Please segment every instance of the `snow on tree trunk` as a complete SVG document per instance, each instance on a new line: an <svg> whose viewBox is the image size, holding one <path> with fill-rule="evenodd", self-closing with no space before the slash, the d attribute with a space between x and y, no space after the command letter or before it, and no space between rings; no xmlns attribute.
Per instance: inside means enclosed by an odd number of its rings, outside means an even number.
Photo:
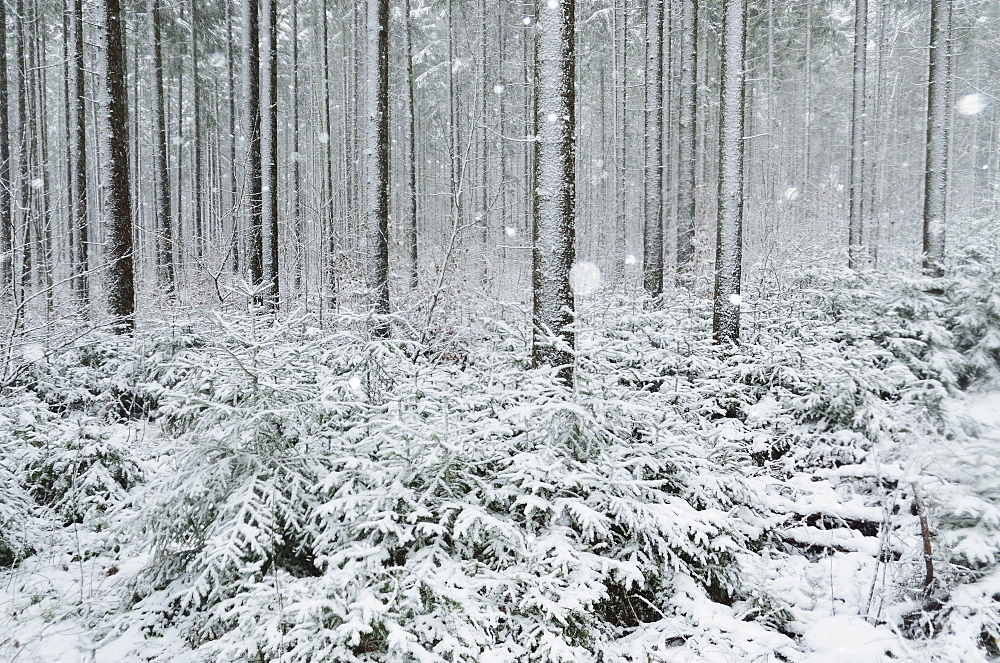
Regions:
<svg viewBox="0 0 1000 663"><path fill-rule="evenodd" d="M263 14L264 20L264 34L266 49L261 78L263 85L261 104L262 117L261 146L263 171L262 202L262 226L266 234L267 254L265 280L269 287L265 296L265 303L270 310L277 309L279 300L278 229L278 146L277 123L277 17L276 0L264 0Z"/></svg>
<svg viewBox="0 0 1000 663"><path fill-rule="evenodd" d="M365 209L368 227L369 256L367 264L367 283L372 311L377 317L389 314L388 213L388 164L389 160L388 107L388 0L367 0L367 35L364 131L365 189ZM372 328L377 337L388 337L390 332L389 323L381 317Z"/></svg>
<svg viewBox="0 0 1000 663"><path fill-rule="evenodd" d="M680 285L691 286L695 255L695 231L696 209L695 187L696 163L696 97L697 83L695 74L697 62L696 40L697 24L697 0L681 0L680 56L681 60L679 114L679 164L677 198L677 234L676 238L677 280Z"/></svg>
<svg viewBox="0 0 1000 663"><path fill-rule="evenodd" d="M418 202L416 184L416 142L415 101L416 80L414 75L411 28L410 0L403 0L403 45L405 62L407 123L408 150L406 159L408 203L407 211L408 221L406 227L406 243L409 251L408 262L408 281L410 289L415 289L419 284L418 239Z"/></svg>
<svg viewBox="0 0 1000 663"><path fill-rule="evenodd" d="M135 295L134 289L131 191L129 177L129 139L128 104L125 74L124 26L119 0L104 0L98 3L96 27L98 38L98 60L97 64L100 86L98 97L98 131L105 195L104 205L105 243L105 259L107 263L106 297L109 312L115 319L115 331L128 334L134 327Z"/></svg>
<svg viewBox="0 0 1000 663"><path fill-rule="evenodd" d="M89 231L86 121L83 16L82 0L72 0L70 23L72 48L69 54L68 69L70 131L68 151L72 197L70 205L71 233L74 241L71 259L74 291L80 303L87 304L89 297Z"/></svg>
<svg viewBox="0 0 1000 663"><path fill-rule="evenodd" d="M713 322L713 337L718 342L739 342L740 325L743 201L743 111L745 91L745 73L743 67L745 48L745 0L725 0L720 71L719 156L717 231Z"/></svg>
<svg viewBox="0 0 1000 663"><path fill-rule="evenodd" d="M147 15L150 46L152 50L151 92L153 134L154 184L154 212L156 239L155 244L157 285L168 293L174 290L173 247L171 227L171 204L167 144L167 129L165 116L161 38L161 13L159 0L147 0Z"/></svg>
<svg viewBox="0 0 1000 663"><path fill-rule="evenodd" d="M926 157L923 216L923 269L929 276L940 276L943 272L947 202L947 179L951 84L950 67L952 0L931 0L927 117L926 128Z"/></svg>
<svg viewBox="0 0 1000 663"><path fill-rule="evenodd" d="M561 378L572 381L574 335L570 328L574 318L572 294L568 275L574 261L575 169L574 50L575 0L546 0L538 3L536 62L537 97L535 150L536 172L533 266L534 322L533 359L535 365L559 366ZM561 342L554 346L544 339L550 333Z"/></svg>
<svg viewBox="0 0 1000 663"><path fill-rule="evenodd" d="M663 196L662 126L663 108L663 59L662 44L663 22L663 0L649 0L647 13L646 114L646 154L644 200L644 254L643 259L644 287L651 296L658 297L663 293L663 227L662 218Z"/></svg>
<svg viewBox="0 0 1000 663"><path fill-rule="evenodd" d="M865 107L867 43L867 0L855 0L855 13L853 61L853 96L851 122L850 207L849 213L848 244L849 268L856 269L859 265L862 249L864 224L865 128Z"/></svg>
<svg viewBox="0 0 1000 663"><path fill-rule="evenodd" d="M0 292L13 292L13 267L14 235L13 218L10 192L12 184L10 170L10 146L8 104L8 90L6 44L7 27L5 3L0 2Z"/></svg>
<svg viewBox="0 0 1000 663"><path fill-rule="evenodd" d="M245 260L251 284L257 287L263 283L262 201L261 125L259 83L259 45L258 0L244 0L243 11L243 35L242 39L244 104L243 130L247 140L246 191L245 195L246 213L245 227L248 233L248 243Z"/></svg>

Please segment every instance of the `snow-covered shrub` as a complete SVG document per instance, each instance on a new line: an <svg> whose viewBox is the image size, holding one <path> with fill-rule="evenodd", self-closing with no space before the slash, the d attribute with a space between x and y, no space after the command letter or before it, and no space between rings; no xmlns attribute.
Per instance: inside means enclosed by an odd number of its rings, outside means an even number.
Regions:
<svg viewBox="0 0 1000 663"><path fill-rule="evenodd" d="M163 427L179 437L171 472L150 488L139 524L150 536L156 560L146 591L165 586L173 604L170 619L188 620L192 640L224 660L355 661L456 660L596 660L599 643L638 623L662 617L677 578L690 578L719 600L731 600L741 594L739 556L764 539L768 526L737 465L724 461L723 445L711 445L662 404L662 395L622 389L607 371L582 376L575 391L563 387L549 371L523 371L519 357L493 347L462 365L424 356L399 342L373 342L345 330L326 336L304 321L276 321L275 326L220 320L220 333L207 347L189 350L176 360L185 378L157 394Z"/></svg>
<svg viewBox="0 0 1000 663"><path fill-rule="evenodd" d="M35 526L34 504L21 485L19 472L26 452L25 437L40 416L46 420L50 416L46 408L28 395L14 391L0 397L0 567L10 566L30 554L37 544L39 532Z"/></svg>
<svg viewBox="0 0 1000 663"><path fill-rule="evenodd" d="M24 465L22 484L37 503L49 507L66 522L82 522L99 517L114 506L124 501L129 490L143 479L143 472L132 451L126 443L112 438L112 433L92 419L79 415L51 422L46 428L35 431L29 440L33 447Z"/></svg>
<svg viewBox="0 0 1000 663"><path fill-rule="evenodd" d="M961 376L963 382L967 383L976 378L996 378L1000 373L1000 261L996 252L983 249L971 248L956 257L946 277L947 312L956 350L963 355L965 362Z"/></svg>

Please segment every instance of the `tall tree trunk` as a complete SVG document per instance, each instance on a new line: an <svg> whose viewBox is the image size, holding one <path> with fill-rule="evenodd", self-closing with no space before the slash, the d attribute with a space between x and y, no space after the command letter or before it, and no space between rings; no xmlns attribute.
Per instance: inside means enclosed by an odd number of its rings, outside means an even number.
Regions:
<svg viewBox="0 0 1000 663"><path fill-rule="evenodd" d="M86 304L89 300L89 281L88 274L90 266L89 245L89 221L85 89L83 14L82 0L72 0L71 25L72 50L69 61L69 84L70 96L68 100L71 125L69 153L72 198L70 211L75 254L72 259L73 289L81 303Z"/></svg>
<svg viewBox="0 0 1000 663"><path fill-rule="evenodd" d="M105 200L104 217L106 231L107 297L108 311L116 319L115 329L120 333L129 333L134 327L135 298L133 264L132 208L129 175L129 137L128 104L125 71L124 24L119 0L102 0L98 5L97 31L99 39L98 64L101 86L98 97L100 108L99 139L105 186Z"/></svg>
<svg viewBox="0 0 1000 663"><path fill-rule="evenodd" d="M193 197L194 234L195 254L196 259L199 263L203 258L205 246L205 237L203 199L203 156L201 126L201 99L202 95L199 72L198 33L200 27L197 0L191 0L190 7L191 41L190 45L192 64L191 74L192 86L192 106L193 134L192 139L193 157L193 179L192 183Z"/></svg>
<svg viewBox="0 0 1000 663"><path fill-rule="evenodd" d="M943 274L947 209L947 179L951 93L951 75L950 68L952 16L952 0L932 0L931 5L927 111L926 116L926 156L923 219L923 269L926 274L937 277Z"/></svg>
<svg viewBox="0 0 1000 663"><path fill-rule="evenodd" d="M246 219L245 227L248 233L248 243L245 262L249 273L250 283L254 286L260 286L263 282L262 193L261 128L259 76L260 59L259 46L259 0L243 0L243 29L242 46L243 54L244 130L247 142L246 188L245 197ZM257 297L257 303L263 303Z"/></svg>
<svg viewBox="0 0 1000 663"><path fill-rule="evenodd" d="M367 282L372 313L377 316L373 328L373 335L386 339L390 333L389 322L385 317L390 311L389 292L388 178L389 150L388 119L388 0L367 0L367 43L366 54L367 72L365 90L364 154L365 190L365 211L367 215L369 255L367 265Z"/></svg>
<svg viewBox="0 0 1000 663"><path fill-rule="evenodd" d="M168 294L174 290L173 250L171 201L167 146L168 141L164 99L161 33L161 15L160 0L147 0L147 15L150 46L152 50L152 62L150 87L152 108L154 177L154 214L156 266L157 285Z"/></svg>
<svg viewBox="0 0 1000 663"><path fill-rule="evenodd" d="M0 0L0 294L13 294L13 284L14 224L11 196L12 186L10 163L10 140L8 106L9 101L8 92L7 61L6 53L7 43L6 3Z"/></svg>
<svg viewBox="0 0 1000 663"><path fill-rule="evenodd" d="M627 106L628 62L627 54L628 44L628 23L627 0L616 0L614 9L615 27L615 51L616 55L615 74L615 102L616 106L615 121L616 168L615 187L615 241L616 267L615 279L618 283L624 278L627 244L626 202L628 174L626 166L627 158L628 120Z"/></svg>
<svg viewBox="0 0 1000 663"><path fill-rule="evenodd" d="M291 130L292 152L292 215L294 234L294 253L295 257L294 274L294 289L301 294L305 273L305 235L304 220L301 213L301 186L300 123L299 56L298 43L299 39L298 6L297 0L291 0L291 17L292 25L291 48L292 70L292 123Z"/></svg>
<svg viewBox="0 0 1000 663"><path fill-rule="evenodd" d="M859 268L862 255L863 233L864 229L865 161L865 131L867 36L867 0L855 0L854 48L853 53L853 98L851 120L850 207L848 241L849 268L854 269Z"/></svg>
<svg viewBox="0 0 1000 663"><path fill-rule="evenodd" d="M571 329L574 305L569 276L575 257L574 241L575 189L575 51L574 46L575 0L562 0L558 3L537 2L538 40L536 48L537 110L536 117L537 135L535 139L537 184L535 190L536 219L533 236L533 255L534 333L532 355L534 364L557 367L561 378L568 383L572 382L574 366L573 356L574 334ZM558 344L551 344L545 338L550 333L558 339Z"/></svg>
<svg viewBox="0 0 1000 663"><path fill-rule="evenodd" d="M265 281L270 285L265 300L269 308L276 309L279 303L278 226L278 178L277 174L278 156L277 111L277 0L264 0L263 15L265 23L264 29L267 51L262 72L263 89L262 94L262 163L264 171L263 194L263 226L266 232L267 249Z"/></svg>
<svg viewBox="0 0 1000 663"><path fill-rule="evenodd" d="M745 85L744 59L746 34L745 30L746 0L724 0L724 11L720 76L719 155L717 233L713 321L713 336L716 342L739 342L740 328L743 206L743 174L744 148L743 144Z"/></svg>
<svg viewBox="0 0 1000 663"><path fill-rule="evenodd" d="M697 106L696 101L697 83L695 74L697 63L696 38L697 30L697 0L681 0L680 58L679 145L679 164L677 198L677 229L676 246L677 280L680 285L691 287L695 262L695 234L696 212L695 179L696 171L696 120Z"/></svg>
<svg viewBox="0 0 1000 663"><path fill-rule="evenodd" d="M416 185L416 142L415 97L416 83L414 73L413 62L410 7L410 0L403 0L403 30L406 84L407 129L408 147L406 155L406 164L408 203L406 233L408 251L409 287L414 290L419 284L418 239L418 199Z"/></svg>
<svg viewBox="0 0 1000 663"><path fill-rule="evenodd" d="M232 270L234 274L240 274L240 211L239 188L237 174L235 76L232 19L232 0L225 0L225 11L227 51L227 85L229 113L228 111L230 198L231 232L229 236L229 249L232 260Z"/></svg>
<svg viewBox="0 0 1000 663"><path fill-rule="evenodd" d="M645 290L653 297L659 297L663 290L663 222L662 215L663 193L662 123L663 113L663 0L648 0L647 7L646 109L644 212L643 265Z"/></svg>

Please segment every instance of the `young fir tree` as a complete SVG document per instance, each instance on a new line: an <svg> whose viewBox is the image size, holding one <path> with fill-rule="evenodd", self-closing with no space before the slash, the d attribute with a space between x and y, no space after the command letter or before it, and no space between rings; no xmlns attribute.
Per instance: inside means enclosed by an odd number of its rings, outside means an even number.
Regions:
<svg viewBox="0 0 1000 663"><path fill-rule="evenodd" d="M555 2L538 2L538 41L536 47L536 78L537 82L535 156L536 169L534 242L533 257L534 333L532 357L535 365L558 366L564 381L572 381L574 334L570 328L573 321L573 298L569 281L569 273L575 259L574 238L575 194L575 97L574 0ZM544 338L553 334L559 343L553 344Z"/></svg>

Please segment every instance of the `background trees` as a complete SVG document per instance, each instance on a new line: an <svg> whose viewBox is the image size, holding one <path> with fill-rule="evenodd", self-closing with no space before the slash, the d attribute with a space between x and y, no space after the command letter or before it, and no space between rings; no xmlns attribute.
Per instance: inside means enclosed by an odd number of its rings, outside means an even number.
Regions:
<svg viewBox="0 0 1000 663"><path fill-rule="evenodd" d="M370 252L364 194L369 173L365 143L366 15L357 4L340 0L195 2L129 4L123 14L135 271L141 302L175 286L179 304L233 302L224 286L241 276L253 283L276 282L283 306L365 307ZM932 126L941 138L927 138L927 62L931 1L902 3L760 2L747 7L746 98L741 107L745 161L743 266L772 265L809 255L847 263L852 242L883 266L921 261L925 219L996 213L1000 141L993 122L1000 57L995 54L1000 8L980 0L955 0L951 57L940 59ZM540 29L535 5L508 0L486 3L411 0L389 5L388 177L385 237L388 291L401 309L417 305L430 288L527 304L532 294L538 132L534 47ZM704 297L713 289L719 200L723 1L585 0L575 5L574 195L574 254L599 266L619 293L644 285L656 294L656 274L673 275ZM38 316L63 309L52 304L104 293L101 279L87 276L108 263L108 227L91 222L106 212L107 185L95 156L97 105L95 14L84 2L22 0L5 4L5 29L8 127L0 161L0 235L5 287ZM952 94L944 91L947 61L955 70ZM923 213L923 190L934 212Z"/></svg>

